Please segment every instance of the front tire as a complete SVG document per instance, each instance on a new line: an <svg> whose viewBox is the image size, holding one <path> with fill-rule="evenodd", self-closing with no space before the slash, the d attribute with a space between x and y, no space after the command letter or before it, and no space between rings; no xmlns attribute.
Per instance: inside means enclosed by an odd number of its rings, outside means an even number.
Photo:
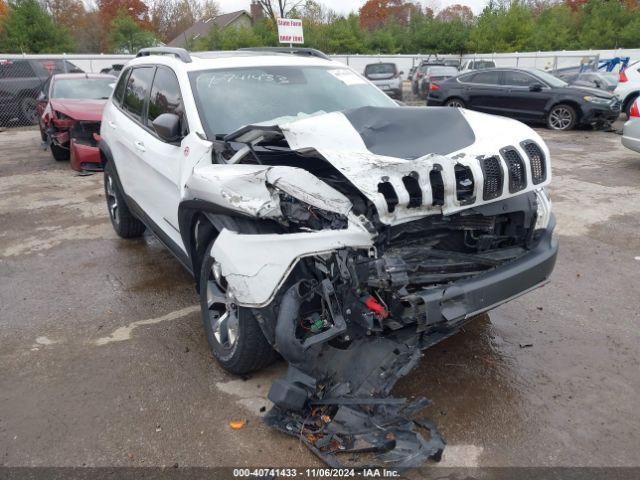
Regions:
<svg viewBox="0 0 640 480"><path fill-rule="evenodd" d="M577 117L575 109L569 105L565 104L560 104L552 107L552 108L547 116L547 125L549 129L561 131L571 130L576 125Z"/></svg>
<svg viewBox="0 0 640 480"><path fill-rule="evenodd" d="M104 172L104 188L108 211L112 225L116 233L122 238L131 238L140 237L144 232L146 227L142 222L133 215L126 204L123 192L121 190L117 181L117 176L113 162L109 161L105 167Z"/></svg>
<svg viewBox="0 0 640 480"><path fill-rule="evenodd" d="M50 145L50 149L53 157L56 161L65 161L69 160L70 156L70 150L51 143Z"/></svg>
<svg viewBox="0 0 640 480"><path fill-rule="evenodd" d="M277 354L268 343L251 309L235 305L226 294L227 286L225 280L211 255L211 250L215 241L212 241L205 252L200 274L200 299L202 319L210 348L213 355L223 368L233 374L245 374L262 369L272 363L277 358Z"/></svg>
<svg viewBox="0 0 640 480"><path fill-rule="evenodd" d="M38 123L37 102L34 98L28 97L22 100L20 106L21 113L22 119L25 125L34 125Z"/></svg>

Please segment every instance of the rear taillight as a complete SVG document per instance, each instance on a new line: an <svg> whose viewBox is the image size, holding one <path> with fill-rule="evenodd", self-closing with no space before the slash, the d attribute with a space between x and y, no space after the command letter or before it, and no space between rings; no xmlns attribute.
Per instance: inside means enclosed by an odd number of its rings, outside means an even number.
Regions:
<svg viewBox="0 0 640 480"><path fill-rule="evenodd" d="M429 89L431 90L429 91L434 91L439 90L439 85L435 84L436 83L431 83Z"/></svg>
<svg viewBox="0 0 640 480"><path fill-rule="evenodd" d="M619 73L619 82L621 83L629 81L624 70L621 70Z"/></svg>
<svg viewBox="0 0 640 480"><path fill-rule="evenodd" d="M630 110L630 117L640 117L640 110L638 106L638 102L639 101L635 100L632 105L631 109Z"/></svg>

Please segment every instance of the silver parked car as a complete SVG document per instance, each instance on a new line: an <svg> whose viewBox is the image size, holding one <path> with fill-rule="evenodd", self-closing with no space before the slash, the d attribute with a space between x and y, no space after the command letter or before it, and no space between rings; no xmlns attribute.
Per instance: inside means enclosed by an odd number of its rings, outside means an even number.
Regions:
<svg viewBox="0 0 640 480"><path fill-rule="evenodd" d="M635 100L631 107L628 121L624 125L623 129L622 144L626 147L637 152L640 152L640 109L638 104L638 100Z"/></svg>
<svg viewBox="0 0 640 480"><path fill-rule="evenodd" d="M403 72L398 70L397 64L392 63L383 63L367 64L364 71L364 76L393 99L402 100L403 95L402 88L403 81L402 78Z"/></svg>

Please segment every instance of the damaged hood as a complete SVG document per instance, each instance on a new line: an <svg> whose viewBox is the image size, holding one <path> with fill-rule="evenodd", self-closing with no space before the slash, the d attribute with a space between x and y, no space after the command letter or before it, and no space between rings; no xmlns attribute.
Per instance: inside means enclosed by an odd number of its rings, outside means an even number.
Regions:
<svg viewBox="0 0 640 480"><path fill-rule="evenodd" d="M95 99L51 99L50 101L52 109L62 113L76 120L87 121L101 121L103 110L107 100Z"/></svg>
<svg viewBox="0 0 640 480"><path fill-rule="evenodd" d="M323 114L288 122L271 125L250 125L228 135L225 140L255 144L265 143L284 138L291 149L303 155L320 155L337 169L376 206L381 222L389 224L401 223L433 214L451 214L470 207L504 199L546 185L550 179L549 152L539 135L522 123L501 117L448 107L405 107L399 108L364 107L351 110ZM520 143L532 140L539 146L544 156L541 168L546 172L544 180L533 184L528 155ZM515 150L521 159L522 188L510 188L513 168L500 152L506 147ZM496 156L501 171L499 179L487 179L482 158ZM487 195L484 190L488 180L501 183L500 191ZM460 191L472 192L462 199Z"/></svg>

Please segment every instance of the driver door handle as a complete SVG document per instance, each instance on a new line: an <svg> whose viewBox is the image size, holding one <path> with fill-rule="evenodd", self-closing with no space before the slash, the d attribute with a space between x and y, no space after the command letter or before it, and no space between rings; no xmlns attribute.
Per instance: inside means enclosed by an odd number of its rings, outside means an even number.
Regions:
<svg viewBox="0 0 640 480"><path fill-rule="evenodd" d="M115 123L111 121L108 121L108 124L112 129L116 129L117 127Z"/></svg>
<svg viewBox="0 0 640 480"><path fill-rule="evenodd" d="M135 141L134 144L137 149L142 152L146 152L144 151L146 150L144 145L143 142L139 141Z"/></svg>

